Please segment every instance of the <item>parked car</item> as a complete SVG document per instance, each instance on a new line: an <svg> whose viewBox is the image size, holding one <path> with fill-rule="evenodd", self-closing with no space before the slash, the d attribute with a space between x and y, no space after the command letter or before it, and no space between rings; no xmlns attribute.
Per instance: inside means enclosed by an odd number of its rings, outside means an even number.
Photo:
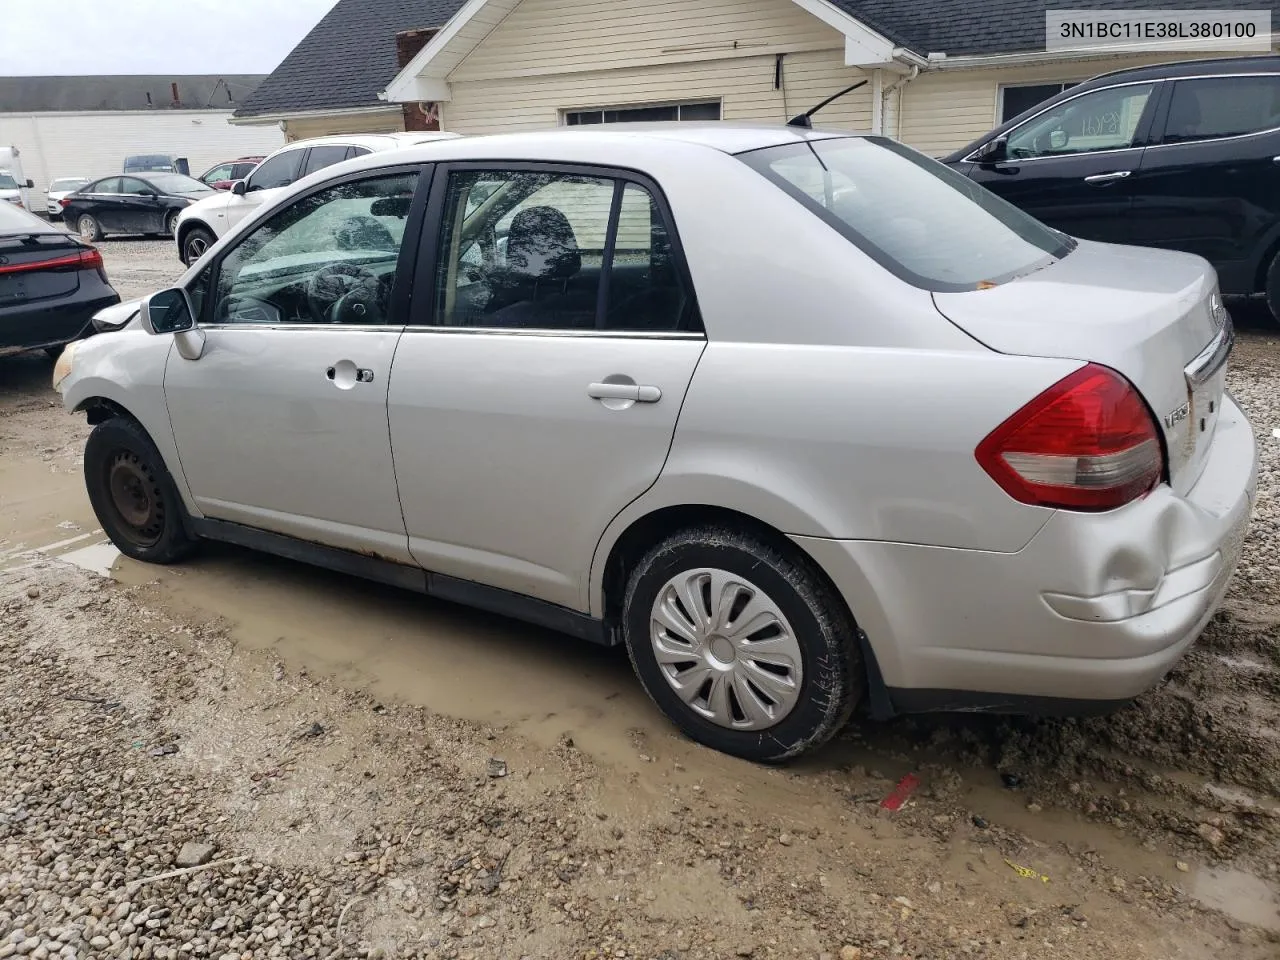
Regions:
<svg viewBox="0 0 1280 960"><path fill-rule="evenodd" d="M236 181L246 179L256 166L265 158L260 157L246 157L216 165L199 177L201 181L218 190L230 190Z"/></svg>
<svg viewBox="0 0 1280 960"><path fill-rule="evenodd" d="M82 177L67 177L53 180L48 187L46 202L46 212L51 219L61 220L63 208L61 202L66 196L91 182L90 178Z"/></svg>
<svg viewBox="0 0 1280 960"><path fill-rule="evenodd" d="M57 227L13 205L0 203L0 356L41 348L53 355L61 351L62 345L92 333L91 319L98 311L120 302L119 296L109 284L100 252Z"/></svg>
<svg viewBox="0 0 1280 960"><path fill-rule="evenodd" d="M125 174L134 173L161 172L181 174L190 177L190 169L188 160L175 154L140 154L126 157L122 170Z"/></svg>
<svg viewBox="0 0 1280 960"><path fill-rule="evenodd" d="M30 211L32 207L30 192L34 185L24 172L20 149L14 146L0 146L0 186L0 203L12 203Z"/></svg>
<svg viewBox="0 0 1280 960"><path fill-rule="evenodd" d="M234 230L171 289L152 295L125 330L78 345L55 382L67 406L95 424L84 453L88 493L103 529L126 556L155 564L179 561L203 538L232 541L529 620L605 644L625 644L646 692L694 740L752 760L781 761L828 739L861 701L877 716L927 709L1105 711L1153 686L1185 653L1224 595L1248 524L1257 462L1252 428L1223 385L1233 332L1210 266L1197 256L1075 240L1044 226L950 169L890 140L787 128L676 124L462 139L362 157L304 181Z"/></svg>
<svg viewBox="0 0 1280 960"><path fill-rule="evenodd" d="M457 136L444 133L402 133L398 134L334 136L293 142L273 153L257 166L247 178L236 182L229 193L219 193L184 211L180 216L175 236L179 257L189 265L199 259L219 238L262 205L274 199L282 189L315 172L348 159L368 154Z"/></svg>
<svg viewBox="0 0 1280 960"><path fill-rule="evenodd" d="M0 203L11 205L26 210L26 203L24 197L24 183L16 179L12 172L8 170L0 169Z"/></svg>
<svg viewBox="0 0 1280 960"><path fill-rule="evenodd" d="M1110 73L1071 88L1023 113L944 161L1051 226L1080 238L1173 249L1201 255L1215 265L1225 296L1265 294L1273 314L1280 319L1280 171L1280 56L1179 62Z"/></svg>
<svg viewBox="0 0 1280 960"><path fill-rule="evenodd" d="M146 178L113 176L88 184L60 200L63 220L88 242L97 241L112 233L166 235L174 235L180 211L216 192L212 188L192 178L172 173L153 173Z"/></svg>

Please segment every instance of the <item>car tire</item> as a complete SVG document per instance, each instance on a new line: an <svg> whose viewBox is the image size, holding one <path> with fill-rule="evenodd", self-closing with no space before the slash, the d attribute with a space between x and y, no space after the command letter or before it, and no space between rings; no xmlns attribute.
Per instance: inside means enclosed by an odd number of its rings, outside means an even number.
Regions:
<svg viewBox="0 0 1280 960"><path fill-rule="evenodd" d="M1280 323L1280 252L1273 259L1268 269L1265 282L1265 292L1266 302L1272 317L1276 323Z"/></svg>
<svg viewBox="0 0 1280 960"><path fill-rule="evenodd" d="M176 238L177 224L179 216L179 211L175 210L167 214L164 224L164 235L170 238Z"/></svg>
<svg viewBox="0 0 1280 960"><path fill-rule="evenodd" d="M95 426L86 443L84 463L85 479L90 502L103 529L122 554L136 560L157 564L168 564L180 561L192 553L198 541L186 531L186 513L176 487L159 451L141 425L127 417L114 417Z"/></svg>
<svg viewBox="0 0 1280 960"><path fill-rule="evenodd" d="M99 222L92 214L79 214L76 219L76 230L81 239L90 242L98 242L105 238Z"/></svg>
<svg viewBox="0 0 1280 960"><path fill-rule="evenodd" d="M183 262L189 266L196 262L216 241L216 237L208 230L202 227L194 227L183 236L181 251Z"/></svg>
<svg viewBox="0 0 1280 960"><path fill-rule="evenodd" d="M690 738L706 746L753 762L780 763L817 747L833 737L848 720L865 686L856 628L848 611L810 560L789 545L722 526L704 526L674 534L650 550L636 565L629 576L623 607L623 637L636 673L650 698Z"/></svg>

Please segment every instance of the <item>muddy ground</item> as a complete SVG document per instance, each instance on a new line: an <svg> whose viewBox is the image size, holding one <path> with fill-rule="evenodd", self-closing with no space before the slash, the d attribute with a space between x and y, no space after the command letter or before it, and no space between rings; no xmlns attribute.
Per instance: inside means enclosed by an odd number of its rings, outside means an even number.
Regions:
<svg viewBox="0 0 1280 960"><path fill-rule="evenodd" d="M1164 685L1117 715L1083 722L955 717L854 723L832 747L788 769L757 768L688 744L656 713L631 677L625 657L521 625L237 549L217 547L178 569L154 569L120 560L103 542L83 492L79 458L87 427L58 408L42 356L0 360L0 790L0 957L409 957L490 958L953 957L1274 958L1280 954L1280 436L1280 339L1247 307L1230 385L1255 422L1263 457L1258 516L1224 611ZM181 273L168 243L106 241L107 267L124 295L140 294ZM921 784L896 814L879 804L908 773Z"/></svg>

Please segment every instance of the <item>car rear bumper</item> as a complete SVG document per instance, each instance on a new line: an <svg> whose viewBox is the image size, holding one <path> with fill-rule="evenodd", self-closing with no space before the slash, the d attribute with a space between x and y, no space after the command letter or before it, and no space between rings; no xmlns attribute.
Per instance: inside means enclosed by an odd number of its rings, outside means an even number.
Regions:
<svg viewBox="0 0 1280 960"><path fill-rule="evenodd" d="M120 297L109 284L101 281L94 282L82 278L79 290L67 297L38 301L27 304L0 307L0 356L31 350L59 346L88 335L92 332L92 316L100 310L120 302Z"/></svg>
<svg viewBox="0 0 1280 960"><path fill-rule="evenodd" d="M1256 448L1252 428L1236 403L1226 396L1208 461L1196 485L1182 497L1163 484L1142 500L1103 515L1057 511L1024 549L1008 554L902 544L793 538L827 571L844 595L867 638L895 709L906 711L940 708L1008 711L1089 709L1133 698L1155 685L1178 661L1212 618L1238 562L1256 493Z"/></svg>

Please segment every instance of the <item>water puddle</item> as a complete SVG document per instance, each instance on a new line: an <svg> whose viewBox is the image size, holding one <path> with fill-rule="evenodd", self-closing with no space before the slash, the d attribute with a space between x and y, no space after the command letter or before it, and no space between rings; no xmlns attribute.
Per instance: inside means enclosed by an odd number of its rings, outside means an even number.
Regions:
<svg viewBox="0 0 1280 960"><path fill-rule="evenodd" d="M1203 869L1196 872L1191 882L1189 893L1199 901L1241 922L1274 931L1280 931L1280 897L1270 885L1261 879L1243 871L1224 869Z"/></svg>

